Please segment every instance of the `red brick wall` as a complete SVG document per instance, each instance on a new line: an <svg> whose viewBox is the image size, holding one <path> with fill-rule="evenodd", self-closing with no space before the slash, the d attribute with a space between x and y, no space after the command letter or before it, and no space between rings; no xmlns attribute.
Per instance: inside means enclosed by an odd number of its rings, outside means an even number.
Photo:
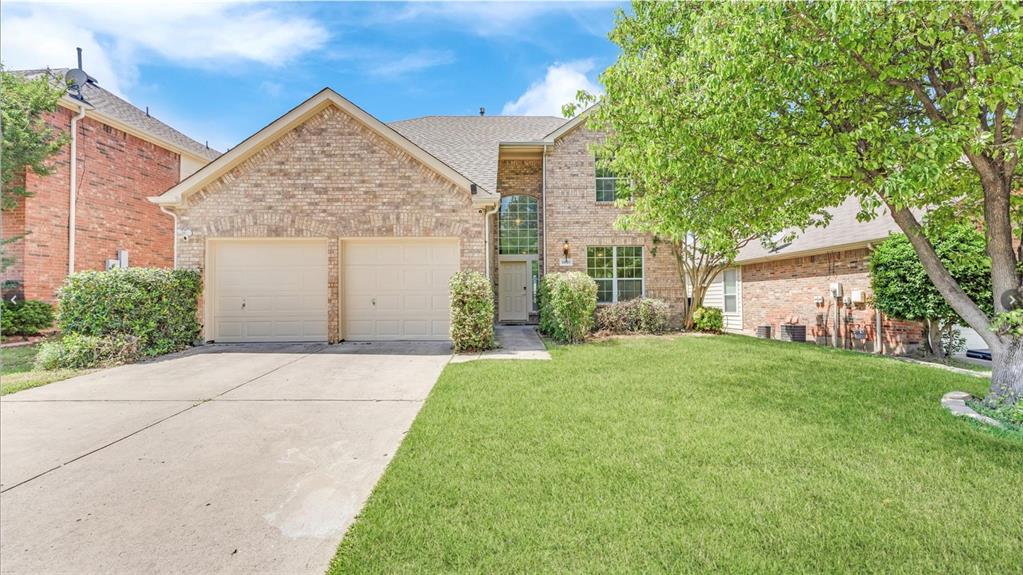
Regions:
<svg viewBox="0 0 1023 575"><path fill-rule="evenodd" d="M807 340L830 345L835 323L835 300L830 297L829 288L832 282L842 282L844 296L850 296L853 290L863 290L870 294L869 266L869 250L865 248L742 265L741 274L742 289L743 333L754 334L758 326L771 324L775 338L782 323L795 323L807 326ZM841 345L852 349L873 350L876 339L875 310L868 304L853 304L851 308L843 304L839 333ZM882 316L882 333L885 352L903 353L921 343L922 327L919 323L892 319ZM858 329L865 330L867 337L864 342L851 336ZM824 299L820 305L814 302L815 295ZM847 316L852 320L846 323Z"/></svg>
<svg viewBox="0 0 1023 575"><path fill-rule="evenodd" d="M88 117L78 122L78 192L76 216L76 270L104 269L106 259L115 258L119 248L128 250L130 267L171 267L173 263L173 220L145 198L163 193L179 181L179 155ZM2 274L4 280L22 280L25 298L52 301L67 272L68 252L70 150L66 147L50 161L55 170L48 176L27 175L27 189L32 195L19 208L28 235L13 248L23 252L22 261ZM68 130L73 113L65 108L60 108L47 119L57 129ZM9 237L6 222L4 236Z"/></svg>

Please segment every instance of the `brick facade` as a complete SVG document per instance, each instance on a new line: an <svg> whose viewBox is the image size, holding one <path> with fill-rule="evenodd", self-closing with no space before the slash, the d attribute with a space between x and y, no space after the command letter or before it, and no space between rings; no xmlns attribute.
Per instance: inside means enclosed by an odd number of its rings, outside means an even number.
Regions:
<svg viewBox="0 0 1023 575"><path fill-rule="evenodd" d="M601 135L581 127L567 133L548 149L547 162L546 216L548 238L545 239L548 256L546 271L586 271L586 250L588 246L644 246L643 255L644 291L646 296L664 300L671 304L675 312L679 312L684 297L679 279L677 264L668 246L655 245L650 235L617 230L614 223L624 211L613 204L596 201L595 159L589 147L601 141ZM572 265L561 266L563 243L568 240Z"/></svg>
<svg viewBox="0 0 1023 575"><path fill-rule="evenodd" d="M180 229L190 229L193 235L186 241L178 237L178 267L202 270L207 238L328 237L328 329L333 342L339 332L339 310L338 285L339 270L338 239L349 237L459 237L461 268L485 271L483 217L467 193L335 106L327 107L188 198L186 207L177 209Z"/></svg>
<svg viewBox="0 0 1023 575"><path fill-rule="evenodd" d="M179 181L180 159L178 154L104 124L90 117L78 121L78 186L76 220L76 270L103 270L107 259L115 258L119 249L128 250L130 265L134 267L169 267L173 265L173 219L148 201L148 197L161 194ZM3 213L3 238L24 235L23 239L5 247L16 257L16 264L4 271L1 280L21 282L24 298L52 302L68 271L68 251L70 147L66 146L50 161L54 169L48 177L27 173L26 186L31 196L20 201L17 209ZM46 118L55 129L68 131L73 112L61 107Z"/></svg>
<svg viewBox="0 0 1023 575"><path fill-rule="evenodd" d="M866 248L862 248L741 265L743 332L752 335L760 325L771 325L776 338L781 323L793 323L807 325L807 340L830 346L835 327L835 300L830 297L829 287L832 282L841 282L846 297L854 290L870 291L869 264L870 251ZM873 351L876 339L876 311L868 304L854 304L850 307L842 304L839 334L841 345L851 349ZM882 335L885 353L904 353L920 344L923 333L920 323L897 320L882 316ZM859 331L865 332L866 339L857 339L854 335ZM815 303L815 297L821 298L821 304Z"/></svg>
<svg viewBox="0 0 1023 575"><path fill-rule="evenodd" d="M537 257L542 275L544 256L542 248L544 240L544 214L542 205L543 167L543 159L501 159L498 166L497 190L501 197L517 195L526 195L537 199L539 232L538 236L540 249ZM500 306L498 289L500 256L499 245L500 212L498 212L491 223L491 280L495 296L495 314L499 313ZM530 313L531 320L535 320L537 314Z"/></svg>

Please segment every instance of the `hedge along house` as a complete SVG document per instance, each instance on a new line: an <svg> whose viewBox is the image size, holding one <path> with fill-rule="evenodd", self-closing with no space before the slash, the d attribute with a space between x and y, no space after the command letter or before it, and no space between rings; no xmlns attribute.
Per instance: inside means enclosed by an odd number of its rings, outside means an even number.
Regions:
<svg viewBox="0 0 1023 575"><path fill-rule="evenodd" d="M97 81L78 69L87 80L59 100L58 109L44 117L51 129L69 134L71 141L49 161L54 172L43 177L26 170L24 182L29 196L19 199L15 208L2 212L2 238L18 238L3 247L5 252L14 262L0 273L4 298L34 299L54 303L57 290L71 271L106 269L110 264L170 268L173 264L173 219L146 199L169 189L218 156L218 152L194 140L98 85ZM47 77L63 85L68 69L12 71L27 78Z"/></svg>

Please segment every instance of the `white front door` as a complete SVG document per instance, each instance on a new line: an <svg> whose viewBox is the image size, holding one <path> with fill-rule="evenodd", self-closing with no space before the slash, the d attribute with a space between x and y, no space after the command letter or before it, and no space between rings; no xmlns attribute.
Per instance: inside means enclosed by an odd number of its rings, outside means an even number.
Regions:
<svg viewBox="0 0 1023 575"><path fill-rule="evenodd" d="M217 342L256 342L327 341L328 282L327 277L327 240L215 240L210 242L211 260L212 327L208 337Z"/></svg>
<svg viewBox="0 0 1023 575"><path fill-rule="evenodd" d="M499 266L499 318L504 321L524 321L528 320L530 305L529 291L530 275L530 261L500 261Z"/></svg>
<svg viewBox="0 0 1023 575"><path fill-rule="evenodd" d="M445 340L449 338L450 293L448 283L451 277L460 268L459 241L452 239L404 238L391 240L344 240L342 254L342 283L343 289L342 338L348 340Z"/></svg>

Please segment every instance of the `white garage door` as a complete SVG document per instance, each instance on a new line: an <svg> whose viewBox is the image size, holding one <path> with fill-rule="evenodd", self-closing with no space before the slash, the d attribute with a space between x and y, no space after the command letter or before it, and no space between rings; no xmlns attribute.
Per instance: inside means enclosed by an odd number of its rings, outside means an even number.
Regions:
<svg viewBox="0 0 1023 575"><path fill-rule="evenodd" d="M325 240L260 240L256 241L213 241L211 266L213 278L213 320L212 339L219 342L327 341L327 244Z"/></svg>
<svg viewBox="0 0 1023 575"><path fill-rule="evenodd" d="M458 240L403 239L367 241L357 240L343 242L342 258L343 298L343 338L348 340L449 339L449 279L459 268L459 247Z"/></svg>

